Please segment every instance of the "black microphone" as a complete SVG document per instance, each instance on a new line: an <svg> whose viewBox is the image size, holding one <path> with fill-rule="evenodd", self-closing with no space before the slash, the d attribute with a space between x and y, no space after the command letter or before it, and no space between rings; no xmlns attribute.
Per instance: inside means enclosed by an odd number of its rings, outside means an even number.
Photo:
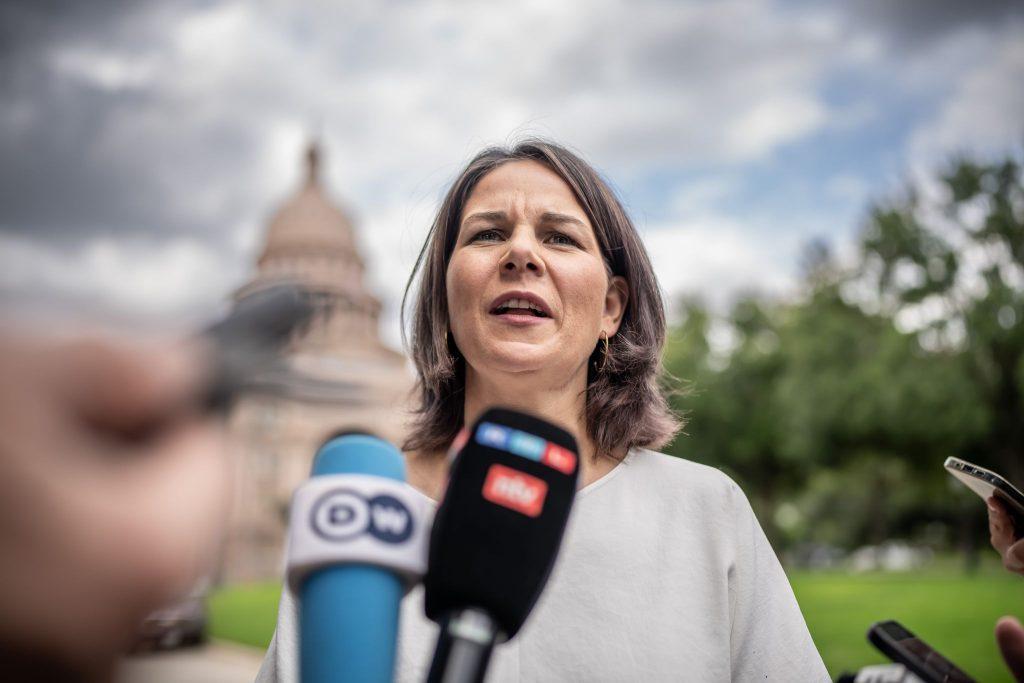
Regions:
<svg viewBox="0 0 1024 683"><path fill-rule="evenodd" d="M538 418L507 409L491 409L484 413L468 433L467 441L452 463L448 487L436 514L430 540L428 566L424 581L426 615L442 626L427 679L428 683L482 682L495 643L515 637L545 586L557 556L576 491L578 476L578 448L572 434Z"/></svg>

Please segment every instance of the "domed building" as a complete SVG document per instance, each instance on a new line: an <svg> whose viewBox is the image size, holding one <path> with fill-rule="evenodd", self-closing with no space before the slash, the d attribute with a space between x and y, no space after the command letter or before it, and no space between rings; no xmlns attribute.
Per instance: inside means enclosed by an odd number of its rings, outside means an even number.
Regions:
<svg viewBox="0 0 1024 683"><path fill-rule="evenodd" d="M314 318L302 334L291 341L286 357L291 371L300 376L350 385L353 399L340 405L298 392L292 397L246 396L235 405L229 423L235 446L235 490L221 577L228 581L280 578L289 502L294 489L308 478L314 453L329 437L340 432L356 430L374 433L396 444L401 443L413 379L405 356L381 343L378 326L381 303L364 288L365 264L358 251L352 218L329 198L321 182L321 152L315 143L306 151L306 176L300 189L271 217L253 278L233 295L236 302L281 282L296 282L308 290L315 303Z"/></svg>

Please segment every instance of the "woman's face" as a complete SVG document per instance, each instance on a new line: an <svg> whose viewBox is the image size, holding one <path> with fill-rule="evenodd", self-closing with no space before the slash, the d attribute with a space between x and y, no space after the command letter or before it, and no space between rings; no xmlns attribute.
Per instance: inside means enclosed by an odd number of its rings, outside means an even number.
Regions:
<svg viewBox="0 0 1024 683"><path fill-rule="evenodd" d="M586 364L603 331L612 337L618 329L628 293L625 280L619 276L609 279L591 223L567 184L554 172L534 161L507 162L484 176L471 193L462 212L457 240L446 274L447 295L451 329L458 348L472 369L485 374L492 370L508 372L552 371L551 380L567 379L577 372L586 372Z"/></svg>

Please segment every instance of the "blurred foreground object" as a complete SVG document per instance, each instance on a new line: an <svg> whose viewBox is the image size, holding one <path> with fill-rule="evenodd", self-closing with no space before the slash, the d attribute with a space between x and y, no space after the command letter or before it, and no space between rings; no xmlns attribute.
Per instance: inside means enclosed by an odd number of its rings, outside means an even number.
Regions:
<svg viewBox="0 0 1024 683"><path fill-rule="evenodd" d="M212 371L206 391L206 402L211 409L224 411L239 393L258 393L349 406L358 402L360 391L350 383L322 379L297 371L284 361L283 352L291 341L305 333L314 316L314 305L310 294L300 286L290 283L278 283L251 294L239 302L227 317L204 330L203 335L209 342L213 352Z"/></svg>
<svg viewBox="0 0 1024 683"><path fill-rule="evenodd" d="M996 639L1003 657L1011 673L1017 683L1024 683L1024 628L1018 620L1012 617L1004 617L996 624Z"/></svg>
<svg viewBox="0 0 1024 683"><path fill-rule="evenodd" d="M115 656L138 640L138 626L158 643L169 639L202 640L206 612L201 598L185 593L213 571L220 551L229 506L228 463L220 427L211 417L222 415L239 393L250 391L287 395L300 393L333 403L351 402L352 389L346 384L307 380L282 363L280 353L289 340L309 322L313 308L300 288L284 283L259 292L190 342L143 343L128 339L63 342L0 331L0 545L0 666L16 680L88 680L109 678Z"/></svg>
<svg viewBox="0 0 1024 683"><path fill-rule="evenodd" d="M208 356L196 345L144 345L110 341L62 343L0 334L0 587L0 662L7 680L91 680L108 678L115 656L129 645L139 622L145 614L186 590L213 565L228 500L227 465L220 430L201 408Z"/></svg>

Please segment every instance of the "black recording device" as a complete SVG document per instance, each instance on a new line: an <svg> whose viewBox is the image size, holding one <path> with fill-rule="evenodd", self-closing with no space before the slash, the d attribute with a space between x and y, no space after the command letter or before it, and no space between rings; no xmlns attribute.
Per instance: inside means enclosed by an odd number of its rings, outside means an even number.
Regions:
<svg viewBox="0 0 1024 683"><path fill-rule="evenodd" d="M427 681L434 682L482 681L495 643L513 638L524 623L547 582L561 544L577 487L579 463L576 441L567 431L535 417L507 409L490 409L472 426L465 444L452 463L448 487L436 513L430 541L428 567L424 580L426 616L442 625Z"/></svg>
<svg viewBox="0 0 1024 683"><path fill-rule="evenodd" d="M200 336L212 343L212 368L204 399L207 408L216 411L224 411L240 393L256 393L343 405L356 403L361 399L359 388L354 384L324 379L299 373L284 362L282 353L290 342L305 331L312 322L316 310L312 294L299 284L280 283L257 291L238 301L227 317L203 330Z"/></svg>
<svg viewBox="0 0 1024 683"><path fill-rule="evenodd" d="M975 680L907 629L897 622L891 620L873 624L867 634L868 640L880 651L893 661L903 665L925 683L975 683Z"/></svg>

